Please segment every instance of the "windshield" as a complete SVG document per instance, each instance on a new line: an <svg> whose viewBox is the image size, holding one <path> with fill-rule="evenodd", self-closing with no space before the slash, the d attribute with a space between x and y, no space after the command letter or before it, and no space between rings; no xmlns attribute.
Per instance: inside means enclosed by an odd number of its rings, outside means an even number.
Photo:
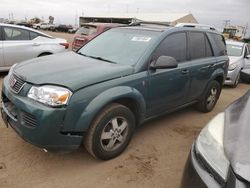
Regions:
<svg viewBox="0 0 250 188"><path fill-rule="evenodd" d="M241 46L235 45L227 44L227 52L228 56L241 56L242 55L243 47Z"/></svg>
<svg viewBox="0 0 250 188"><path fill-rule="evenodd" d="M78 29L79 30L75 33L78 35L91 35L97 32L97 27L96 26L86 25L82 27Z"/></svg>
<svg viewBox="0 0 250 188"><path fill-rule="evenodd" d="M96 38L81 48L78 53L86 56L95 57L101 58L115 63L121 64L132 65L136 64L139 59L143 54L149 45L153 43L153 42L157 37L160 33L155 31L151 31L120 28L116 28L108 31L100 35Z"/></svg>

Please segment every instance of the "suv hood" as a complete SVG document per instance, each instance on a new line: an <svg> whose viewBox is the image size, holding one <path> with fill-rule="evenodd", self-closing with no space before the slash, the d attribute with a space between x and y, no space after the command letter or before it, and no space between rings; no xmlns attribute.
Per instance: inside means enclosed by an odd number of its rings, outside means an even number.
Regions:
<svg viewBox="0 0 250 188"><path fill-rule="evenodd" d="M249 182L250 182L250 115L250 89L245 95L236 101L226 109L225 114L224 142L225 153L228 158L235 173L237 174Z"/></svg>
<svg viewBox="0 0 250 188"><path fill-rule="evenodd" d="M46 84L59 85L67 87L73 91L90 85L108 80L125 76L133 73L134 71L133 66L122 65L109 63L107 62L86 57L73 52L66 52L64 53L60 53L39 58L32 59L19 64L15 67L13 71L27 82L37 85L42 85Z"/></svg>

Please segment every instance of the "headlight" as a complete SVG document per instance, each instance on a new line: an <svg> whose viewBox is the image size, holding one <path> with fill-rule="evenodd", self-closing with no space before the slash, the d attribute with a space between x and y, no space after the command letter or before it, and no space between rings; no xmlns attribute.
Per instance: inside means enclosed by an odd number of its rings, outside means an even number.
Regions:
<svg viewBox="0 0 250 188"><path fill-rule="evenodd" d="M234 70L237 66L237 64L235 63L231 64L230 64L228 68L228 70Z"/></svg>
<svg viewBox="0 0 250 188"><path fill-rule="evenodd" d="M52 106L58 106L65 105L68 103L69 99L72 94L68 89L62 87L46 85L40 87L32 86L27 96L30 98L42 103Z"/></svg>
<svg viewBox="0 0 250 188"><path fill-rule="evenodd" d="M215 118L211 120L208 124L201 132L197 139L195 146L196 151L220 177L225 181L226 181L229 167L229 161L225 155L224 150L223 144L224 126L224 113L219 113Z"/></svg>
<svg viewBox="0 0 250 188"><path fill-rule="evenodd" d="M9 73L7 74L11 75L12 74L14 67L18 64L13 64L9 70Z"/></svg>

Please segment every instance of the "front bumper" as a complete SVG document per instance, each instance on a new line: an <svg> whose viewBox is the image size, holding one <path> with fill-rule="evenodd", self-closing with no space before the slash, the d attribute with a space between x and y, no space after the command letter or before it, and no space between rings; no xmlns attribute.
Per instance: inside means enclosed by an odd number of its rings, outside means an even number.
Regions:
<svg viewBox="0 0 250 188"><path fill-rule="evenodd" d="M209 173L196 156L194 147L194 143L193 145L186 163L182 178L181 185L182 188L194 188L192 187L199 188L207 187L216 188L224 187L227 188L248 188L249 186L249 182L247 182L238 177L233 171L232 168L229 168L228 179L227 177L227 182L224 183L224 185L219 184L215 179L213 175L214 174Z"/></svg>
<svg viewBox="0 0 250 188"><path fill-rule="evenodd" d="M236 69L232 70L233 71L228 70L227 76L224 84L227 85L234 85L236 81L237 77L240 73L240 69L237 67Z"/></svg>
<svg viewBox="0 0 250 188"><path fill-rule="evenodd" d="M207 172L201 165L198 161L195 155L194 146L195 145L193 145L191 150L187 161L185 167L182 179L181 186L183 188L192 188L194 187L199 188L208 187L219 188L221 187L217 182L212 176L212 175Z"/></svg>
<svg viewBox="0 0 250 188"><path fill-rule="evenodd" d="M66 111L66 108L53 108L46 106L26 97L19 95L13 93L10 88L6 76L3 83L2 92L2 103L1 114L3 119L7 125L9 125L26 141L41 148L46 149L50 151L66 151L76 149L81 145L82 141L82 136L74 135L67 133L62 133L63 122Z"/></svg>

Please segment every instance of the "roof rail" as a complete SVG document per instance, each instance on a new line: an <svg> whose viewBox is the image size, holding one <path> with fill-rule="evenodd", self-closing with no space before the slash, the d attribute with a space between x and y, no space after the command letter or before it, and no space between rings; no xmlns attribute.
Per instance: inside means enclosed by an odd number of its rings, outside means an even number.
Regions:
<svg viewBox="0 0 250 188"><path fill-rule="evenodd" d="M211 30L215 31L217 29L215 27L208 25L199 24L189 23L180 23L175 26L176 27L188 27L202 29Z"/></svg>
<svg viewBox="0 0 250 188"><path fill-rule="evenodd" d="M131 26L140 26L142 24L156 25L165 26L170 26L170 25L166 23L154 22L140 21L134 21L136 22L132 22L128 25Z"/></svg>

